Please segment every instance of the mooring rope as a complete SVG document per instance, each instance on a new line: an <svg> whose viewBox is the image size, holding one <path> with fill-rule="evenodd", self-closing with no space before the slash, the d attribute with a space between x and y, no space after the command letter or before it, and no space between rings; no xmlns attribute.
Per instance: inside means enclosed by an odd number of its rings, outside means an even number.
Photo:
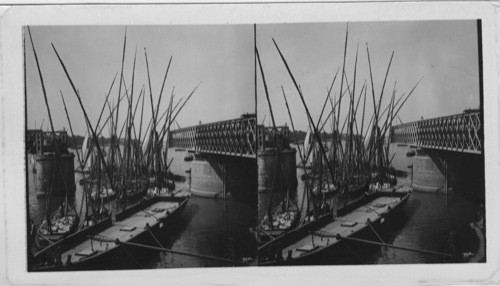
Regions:
<svg viewBox="0 0 500 286"><path fill-rule="evenodd" d="M150 213L145 210L140 210L143 212L149 215L150 216L154 217L158 222L159 220L159 218L155 216L155 215Z"/></svg>
<svg viewBox="0 0 500 286"><path fill-rule="evenodd" d="M336 236L337 239L351 241L361 243L369 244L379 246L383 246L398 249L416 252L435 255L442 256L459 260L458 257L455 256L451 254L432 251L412 248L407 247L399 246L383 243L367 240L355 238L343 236L342 236L338 234Z"/></svg>
<svg viewBox="0 0 500 286"><path fill-rule="evenodd" d="M369 244L379 246L392 248L410 251L422 253L435 255L442 256L459 260L459 258L451 254L419 249L394 245L390 244L361 239L343 236L339 234L335 234L324 231L319 232L310 232L313 234L324 237L333 237L339 240L351 241L361 243Z"/></svg>
<svg viewBox="0 0 500 286"><path fill-rule="evenodd" d="M330 237L335 238L336 236L337 235L324 231L311 231L311 233L313 233L318 236L323 237Z"/></svg>
<svg viewBox="0 0 500 286"><path fill-rule="evenodd" d="M100 242L110 242L105 240L112 240L112 238L104 235L96 234L92 236L87 236L87 238Z"/></svg>
<svg viewBox="0 0 500 286"><path fill-rule="evenodd" d="M200 254L191 253L177 250L167 249L169 248L158 247L136 243L121 241L118 239L114 239L116 240L108 240L105 242L113 242L118 245L132 246L147 249L159 251L163 251L172 253L177 254L189 256L206 259L218 261L227 263L234 264L234 262L228 259L212 256Z"/></svg>
<svg viewBox="0 0 500 286"><path fill-rule="evenodd" d="M403 182L399 185L398 185L396 189L399 189L406 185L407 183L411 181L410 178L410 176L408 176L404 182Z"/></svg>
<svg viewBox="0 0 500 286"><path fill-rule="evenodd" d="M183 186L180 187L179 190L182 190L188 186L188 181L186 181Z"/></svg>
<svg viewBox="0 0 500 286"><path fill-rule="evenodd" d="M144 269L144 268L136 259L126 248L124 245L120 245L122 248L131 259L136 263L138 267Z"/></svg>
<svg viewBox="0 0 500 286"><path fill-rule="evenodd" d="M50 239L39 232L38 231L38 235L39 235L43 238L48 241L50 245L56 244L50 240Z"/></svg>
<svg viewBox="0 0 500 286"><path fill-rule="evenodd" d="M148 231L158 244L161 248L165 248L163 246L152 232L149 227L148 225L147 229Z"/></svg>
<svg viewBox="0 0 500 286"><path fill-rule="evenodd" d="M380 213L376 210L372 208L367 205L362 206L374 212L378 215L380 215Z"/></svg>
<svg viewBox="0 0 500 286"><path fill-rule="evenodd" d="M371 224L372 223L368 223L369 226L381 242L385 244L385 243L378 233L376 231Z"/></svg>
<svg viewBox="0 0 500 286"><path fill-rule="evenodd" d="M341 241L344 243L342 243L351 254L355 257L358 262L358 263L362 263L362 260L360 258L345 241Z"/></svg>
<svg viewBox="0 0 500 286"><path fill-rule="evenodd" d="M264 234L272 239L273 239L277 238L273 236L267 232L263 230L259 227L258 230Z"/></svg>

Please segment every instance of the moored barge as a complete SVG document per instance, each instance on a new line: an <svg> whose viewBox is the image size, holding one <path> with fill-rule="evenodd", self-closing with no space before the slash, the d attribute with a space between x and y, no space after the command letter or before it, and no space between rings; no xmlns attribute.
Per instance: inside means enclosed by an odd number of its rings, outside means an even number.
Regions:
<svg viewBox="0 0 500 286"><path fill-rule="evenodd" d="M338 216L334 219L332 214L323 216L290 232L259 248L259 266L284 265L300 265L315 264L325 258L330 262L340 264L344 263L346 246L342 243L343 237L366 239L378 238L377 230L382 230L382 226L389 225L397 212L404 206L410 197L411 191L390 191L384 190L375 192L348 205L336 211Z"/></svg>
<svg viewBox="0 0 500 286"><path fill-rule="evenodd" d="M35 254L35 261L44 261L31 268L32 271L89 270L107 268L112 268L126 260L134 260L138 254L143 255L146 249L139 247L125 246L119 242L159 246L156 238L168 225L175 224L178 217L186 205L190 196L182 192L176 194L164 194L152 197L143 201L116 215L115 221L109 217L92 226L83 229L75 233Z"/></svg>

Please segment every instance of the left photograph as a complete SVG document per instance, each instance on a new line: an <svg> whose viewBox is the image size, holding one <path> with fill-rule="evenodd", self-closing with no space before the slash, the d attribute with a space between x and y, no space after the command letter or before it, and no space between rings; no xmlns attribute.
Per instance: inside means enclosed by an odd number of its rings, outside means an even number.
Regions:
<svg viewBox="0 0 500 286"><path fill-rule="evenodd" d="M255 86L254 25L170 26L28 26L23 28L24 54L25 110L27 261L28 271L62 271L199 267L256 266L257 247L255 229L257 222L257 155L258 151Z"/></svg>

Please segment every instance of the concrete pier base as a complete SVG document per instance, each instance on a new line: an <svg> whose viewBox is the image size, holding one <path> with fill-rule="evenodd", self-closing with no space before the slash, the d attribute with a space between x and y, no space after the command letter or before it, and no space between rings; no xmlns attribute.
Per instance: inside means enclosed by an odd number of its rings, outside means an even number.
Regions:
<svg viewBox="0 0 500 286"><path fill-rule="evenodd" d="M485 194L485 178L484 159L483 155L455 152L432 150L426 150L426 154L433 160L440 170L442 174L446 174L447 182L447 188L475 200L484 200Z"/></svg>
<svg viewBox="0 0 500 286"><path fill-rule="evenodd" d="M70 195L75 193L76 189L74 173L75 173L74 164L74 159L75 155L71 153L61 155L58 164L59 174L51 174L56 163L53 154L35 155L30 155L33 156L29 164L32 165L31 170L34 174L34 186L37 197L45 197L49 195L51 181L54 180L51 196L63 196L68 192Z"/></svg>
<svg viewBox="0 0 500 286"><path fill-rule="evenodd" d="M278 191L280 188L280 184L285 187L288 183L292 190L297 187L296 162L296 150L292 149L284 150L282 151L283 165L282 165L285 181L281 181L274 182L274 175L275 177L277 168L276 163L277 156L276 149L266 149L266 150L259 152L257 157L258 173L258 192L264 192L271 189L274 183L274 191Z"/></svg>
<svg viewBox="0 0 500 286"><path fill-rule="evenodd" d="M405 171L413 175L413 186L417 191L438 192L445 193L450 190L478 200L484 200L485 190L484 155L453 151L425 149L419 152L424 152L424 156L416 155L412 157L407 157L406 154L411 148L410 146L399 146L399 144L392 143L390 147L391 152L390 157L395 153L394 158L391 164L396 170ZM412 165L412 169L407 167Z"/></svg>
<svg viewBox="0 0 500 286"><path fill-rule="evenodd" d="M192 162L191 173L192 178L191 185L191 192L193 196L208 197L216 197L222 194L223 190L223 182L221 177L211 165L206 161L202 161L196 160Z"/></svg>
<svg viewBox="0 0 500 286"><path fill-rule="evenodd" d="M413 157L413 175L412 186L416 191L429 192L437 192L445 189L445 179L444 175L437 165L433 161L432 159L427 156L417 155Z"/></svg>
<svg viewBox="0 0 500 286"><path fill-rule="evenodd" d="M192 161L191 178L191 191L193 195L203 197L224 198L231 196L241 201L251 203L257 203L257 165L254 158L239 157L219 155L202 154L204 155L197 155L196 160Z"/></svg>

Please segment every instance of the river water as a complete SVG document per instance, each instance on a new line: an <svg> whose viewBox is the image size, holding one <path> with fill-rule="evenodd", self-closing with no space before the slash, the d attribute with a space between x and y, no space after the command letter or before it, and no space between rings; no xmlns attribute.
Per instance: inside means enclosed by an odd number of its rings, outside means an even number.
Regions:
<svg viewBox="0 0 500 286"><path fill-rule="evenodd" d="M233 197L229 197L225 200L192 196L181 216L177 232L168 238L166 246L176 250L214 256L238 261L244 258L251 258L254 262L256 259L256 242L255 237L250 230L256 223L257 207L239 201ZM161 253L153 259L148 267L155 268L184 267L197 267L228 266L218 262L176 254ZM174 174L186 175L185 171L190 169L191 162L186 162L182 159L187 155L187 151L176 151L170 148L168 158L174 158L171 169ZM181 185L185 183L175 183Z"/></svg>
<svg viewBox="0 0 500 286"><path fill-rule="evenodd" d="M230 197L225 200L208 198L191 197L175 226L169 229L164 241L161 241L162 245L171 249L185 252L202 254L237 261L245 260L256 261L256 244L255 237L249 229L256 224L257 208ZM227 266L223 263L217 261L164 252L157 254L150 258L148 262L140 266L144 268L198 267ZM29 214L37 226L42 222L45 214L46 202L44 198L37 198L33 186L34 178L32 170L28 167L29 199ZM190 162L186 162L182 159L188 152L169 149L169 158L174 158L171 169L175 174L186 175L185 170L190 169ZM82 177L81 173L75 173L76 192L75 197L77 209L81 207L83 188L78 182ZM186 182L175 182L178 188L186 187ZM53 199L51 210L58 207L57 199ZM75 170L78 161L75 156Z"/></svg>
<svg viewBox="0 0 500 286"><path fill-rule="evenodd" d="M259 193L258 215L256 207L239 201L231 197L225 200L208 198L192 197L180 217L175 227L170 229L162 245L175 250L219 257L237 261L249 258L256 261L256 240L250 229L256 225L256 221L264 216L269 198L266 193ZM457 193L429 193L413 192L409 200L400 213L396 224L388 231L380 234L386 243L412 248L458 254L477 251L479 243L474 232L469 225L472 221L476 221L483 202L470 200ZM346 259L346 264L394 264L417 263L443 263L452 262L443 257L396 249L375 247L371 251L354 254ZM177 254L158 253L141 267L148 268L199 267L227 266L219 262ZM29 213L37 225L43 220L46 206L45 199L38 199L33 188L34 177L31 168L28 168L29 198ZM171 169L175 174L186 175L185 171L189 169L191 163L182 160L188 152L169 149L169 157L174 158ZM304 170L297 169L298 188L292 194L292 198L296 199L299 206L302 202L304 183L301 179ZM78 172L75 176L76 187L76 203L78 209L81 204L83 190L78 182L82 177ZM396 156L394 163L405 167L407 158L403 156ZM409 178L398 178L399 184L409 184ZM185 182L176 182L178 188L185 186ZM318 264L329 264L328 260L316 262ZM275 195L275 205L279 200L279 195ZM53 209L57 205L57 201L53 200ZM75 168L78 163L75 157Z"/></svg>
<svg viewBox="0 0 500 286"><path fill-rule="evenodd" d="M385 232L380 234L385 243L416 249L460 255L464 253L477 253L479 242L474 230L470 227L470 223L477 221L481 206L484 202L471 200L458 193L426 193L414 191L397 218L392 228ZM404 264L427 263L450 263L454 261L445 257L391 248L372 247L367 252L365 248L362 252L354 252L352 256L345 258L345 264ZM392 164L398 169L407 166L409 159L405 156L407 148L395 146L390 146L397 153ZM298 187L290 196L295 199L300 208L304 192L304 181L300 178L304 173L303 169L297 167L297 175ZM259 193L259 221L265 215L267 205L269 201L269 194ZM410 178L399 177L397 185L410 185ZM282 194L275 194L273 205L278 205ZM317 265L327 265L331 262L327 259L322 261L317 261ZM297 153L297 162L300 162L298 152Z"/></svg>

